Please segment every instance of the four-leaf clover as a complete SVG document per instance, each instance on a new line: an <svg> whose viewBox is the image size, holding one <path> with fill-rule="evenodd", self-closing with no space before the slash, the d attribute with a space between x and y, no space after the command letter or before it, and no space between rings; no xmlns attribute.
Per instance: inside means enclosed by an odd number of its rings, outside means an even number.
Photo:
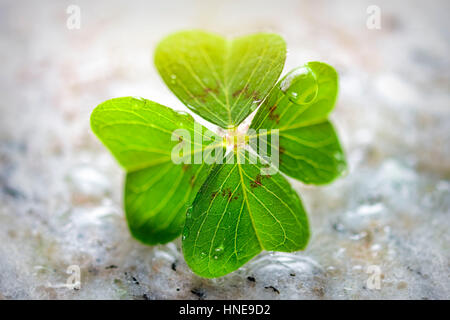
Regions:
<svg viewBox="0 0 450 320"><path fill-rule="evenodd" d="M91 116L91 128L127 171L124 196L124 205L129 228L135 238L146 244L167 243L182 234L183 253L188 266L198 275L209 278L222 276L236 270L263 250L291 252L305 248L310 235L307 217L300 199L283 174L309 184L322 184L329 183L344 172L346 165L344 154L328 115L335 105L338 88L337 72L329 65L319 62L311 62L290 72L278 82L286 57L286 44L278 34L260 33L229 40L218 35L201 31L184 31L170 35L159 43L155 55L155 65L166 84L179 99L192 111L235 136L237 126L259 107L249 127L258 136L264 135L270 148L268 156L275 151L279 156L279 170L269 175L260 174L266 164L262 158L256 163L247 160L258 153L246 143L227 149L219 163L195 162L194 157L209 150L226 147L226 141L212 141L207 129L194 121L191 115L178 112L152 101L130 97L111 99L97 106ZM181 144L189 151L182 156L189 161L175 163L172 158L173 149ZM180 129L203 138L201 142L172 134ZM276 132L279 142L276 146L272 143L271 136Z"/></svg>

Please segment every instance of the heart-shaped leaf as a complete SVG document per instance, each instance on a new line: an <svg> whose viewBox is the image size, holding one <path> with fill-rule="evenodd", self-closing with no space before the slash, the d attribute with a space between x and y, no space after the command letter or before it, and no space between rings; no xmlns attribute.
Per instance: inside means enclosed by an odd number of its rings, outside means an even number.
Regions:
<svg viewBox="0 0 450 320"><path fill-rule="evenodd" d="M237 269L263 250L269 250L289 252L300 250L306 246L309 238L309 229L306 215L299 197L286 180L279 173L272 175L262 175L260 170L264 167L260 164L252 164L248 152L243 149L238 149L227 157L234 157L234 164L226 163L215 167L208 178L204 183L187 214L186 226L183 232L183 252L187 263L196 274L209 278L222 276Z"/></svg>
<svg viewBox="0 0 450 320"><path fill-rule="evenodd" d="M278 129L279 141L279 146L275 147L280 157L280 170L290 176L306 183L321 184L329 183L344 172L346 168L345 156L339 142L338 138L332 125L327 119L329 112L334 108L338 89L338 80L336 71L330 66L324 63L316 62L310 62L303 67L295 69L278 82L256 114L250 127L255 130L266 129L267 141L270 147L271 135L271 130Z"/></svg>
<svg viewBox="0 0 450 320"><path fill-rule="evenodd" d="M203 162L195 165L193 157L207 149L216 147L217 143L212 140L202 144L195 143L194 136L195 131L203 138L208 129L194 122L192 116L179 113L149 100L128 97L108 100L96 107L91 116L91 126L93 131L127 171L125 190L125 209L128 223L132 234L139 240L147 244L166 243L177 237L181 232L185 219L186 209L195 196L198 190L209 173L211 166ZM182 159L189 159L183 163L175 164L172 158L172 153L175 147L180 144L187 144L186 154L180 153ZM175 130L184 130L185 135L181 135L174 139L174 132L181 132Z"/></svg>
<svg viewBox="0 0 450 320"><path fill-rule="evenodd" d="M261 103L278 79L283 68L286 55L286 46L284 41L280 36L275 34L261 33L240 37L233 40L226 39L218 35L201 31L185 31L170 35L159 43L155 53L155 64L160 74L167 85L178 98L189 108L204 118L223 128L236 127Z"/></svg>

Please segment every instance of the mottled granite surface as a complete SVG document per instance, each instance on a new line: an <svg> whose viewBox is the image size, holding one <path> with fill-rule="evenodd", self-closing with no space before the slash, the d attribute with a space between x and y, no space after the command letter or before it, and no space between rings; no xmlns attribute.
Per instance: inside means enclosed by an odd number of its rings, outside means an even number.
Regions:
<svg viewBox="0 0 450 320"><path fill-rule="evenodd" d="M66 29L66 3L51 1L2 1L0 5L0 174L0 299L227 299L400 299L450 299L449 249L450 187L450 82L448 1L345 1L345 6L335 1L235 1L158 2L140 1L78 1L81 11L81 29ZM325 61L336 67L340 75L340 96L332 117L346 150L350 168L347 176L326 187L312 187L293 181L309 213L312 231L311 242L305 251L291 254L264 252L238 271L219 279L209 280L196 277L183 261L179 239L168 245L147 247L132 239L128 231L122 208L123 171L89 129L89 116L93 108L106 99L122 96L141 96L180 110L187 110L164 85L151 62L151 54L158 40L168 33L183 28L202 28L230 35L238 35L262 30L278 32L286 38L289 50L285 71L311 60ZM376 3L381 9L381 30L366 29L367 7ZM67 268L72 265L80 266L81 289L66 288Z"/></svg>

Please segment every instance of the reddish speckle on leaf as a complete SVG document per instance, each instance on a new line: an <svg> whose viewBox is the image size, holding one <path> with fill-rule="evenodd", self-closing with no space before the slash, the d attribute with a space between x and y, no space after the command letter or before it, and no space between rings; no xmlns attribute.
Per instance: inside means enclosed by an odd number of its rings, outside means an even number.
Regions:
<svg viewBox="0 0 450 320"><path fill-rule="evenodd" d="M253 91L251 95L251 96L254 100L258 100L259 98L259 93L257 91Z"/></svg>
<svg viewBox="0 0 450 320"><path fill-rule="evenodd" d="M275 121L277 123L279 123L280 119L278 114L275 114L275 111L277 107L277 105L273 105L269 110L269 116L270 120Z"/></svg>
<svg viewBox="0 0 450 320"><path fill-rule="evenodd" d="M258 174L255 178L255 180L250 182L250 186L253 188L257 188L256 187L262 186L262 180L266 178L271 178L271 176L269 175L264 175Z"/></svg>
<svg viewBox="0 0 450 320"><path fill-rule="evenodd" d="M208 87L203 89L203 93L199 94L196 95L196 96L200 101L204 103L206 102L206 98L209 94L213 93L214 94L218 94L219 92L218 87L214 88L208 88Z"/></svg>
<svg viewBox="0 0 450 320"><path fill-rule="evenodd" d="M209 88L205 88L204 90L205 94L210 94L208 93L212 92L216 94L218 94L218 88L213 88L215 89Z"/></svg>
<svg viewBox="0 0 450 320"><path fill-rule="evenodd" d="M240 96L244 96L246 98L251 98L254 100L258 100L259 98L259 92L255 90L251 92L249 91L248 84L241 89L234 92L233 92L232 96L235 98Z"/></svg>
<svg viewBox="0 0 450 320"><path fill-rule="evenodd" d="M228 198L229 202L231 200L232 196L232 192L230 188L225 188L227 189L223 189L222 192L222 196Z"/></svg>
<svg viewBox="0 0 450 320"><path fill-rule="evenodd" d="M243 93L247 91L248 87L248 85L245 86L241 89L239 90L237 90L231 95L236 98L237 97L241 95Z"/></svg>
<svg viewBox="0 0 450 320"><path fill-rule="evenodd" d="M259 186L262 186L262 183L261 182L262 178L260 174L258 174L255 178L255 180L250 183L250 186L253 188L255 188Z"/></svg>

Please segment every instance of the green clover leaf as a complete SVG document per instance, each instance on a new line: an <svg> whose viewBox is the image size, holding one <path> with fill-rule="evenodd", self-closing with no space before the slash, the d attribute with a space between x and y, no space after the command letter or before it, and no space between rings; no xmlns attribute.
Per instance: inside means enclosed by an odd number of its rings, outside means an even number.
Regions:
<svg viewBox="0 0 450 320"><path fill-rule="evenodd" d="M286 45L284 41L279 35L273 34L261 33L229 40L215 34L198 31L182 31L169 36L160 43L156 49L155 56L155 64L164 81L176 96L190 109L207 120L223 128L235 127L241 123L258 105L277 81L282 71L286 55Z"/></svg>
<svg viewBox="0 0 450 320"><path fill-rule="evenodd" d="M251 164L248 151L241 149L228 154L229 158L233 157L233 164L225 163L215 167L203 185L187 214L187 220L183 235L183 251L187 263L194 272L201 276L210 278L224 275L237 269L263 250L292 252L303 249L307 244L309 237L309 230L307 218L300 199L283 176L279 173L271 175L261 175L262 164Z"/></svg>
<svg viewBox="0 0 450 320"><path fill-rule="evenodd" d="M201 31L184 31L168 36L157 46L154 63L166 84L189 109L218 126L228 129L226 137L220 137L194 121L192 117L145 99L131 97L111 99L97 106L91 116L91 129L112 153L127 172L124 196L125 212L130 231L135 238L146 244L167 243L182 234L183 251L187 264L198 275L210 278L222 276L236 270L263 250L291 252L304 249L309 239L308 220L300 199L283 175L287 175L305 183L318 184L328 183L344 173L346 167L345 156L328 115L334 107L338 90L338 79L336 71L328 65L320 62L311 62L290 72L277 83L284 64L286 49L284 40L279 35L262 33L230 40L214 34ZM259 106L247 132L239 132L238 125Z"/></svg>
<svg viewBox="0 0 450 320"><path fill-rule="evenodd" d="M345 156L333 127L327 117L334 106L338 90L338 77L336 71L329 65L319 62L310 62L304 66L293 70L277 83L254 117L250 127L255 130L267 129L267 140L270 141L270 133L272 129L278 129L279 139L280 170L286 174L305 183L320 184L329 183L344 172L346 168Z"/></svg>
<svg viewBox="0 0 450 320"><path fill-rule="evenodd" d="M134 237L147 244L167 243L179 235L184 225L186 209L207 177L212 165L208 164L194 164L194 160L189 164L173 164L171 156L171 152L183 137L174 140L172 137L175 130L185 130L193 135L194 130L199 130L202 136L207 132L206 128L196 123L190 115L180 114L171 109L148 100L129 97L108 100L96 107L91 116L91 127L94 132L127 171L125 187L125 211L130 230ZM182 140L189 145L190 153L183 155L191 158L207 149L215 146L214 142L198 146L194 141Z"/></svg>

